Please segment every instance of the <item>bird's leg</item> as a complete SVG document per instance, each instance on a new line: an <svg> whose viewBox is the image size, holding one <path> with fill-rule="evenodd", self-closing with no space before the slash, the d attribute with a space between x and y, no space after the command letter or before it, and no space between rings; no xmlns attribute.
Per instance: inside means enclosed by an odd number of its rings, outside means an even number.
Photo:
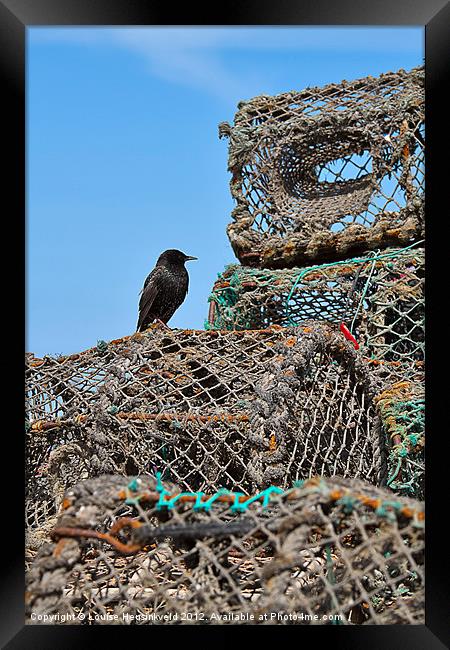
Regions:
<svg viewBox="0 0 450 650"><path fill-rule="evenodd" d="M171 328L165 323L160 319L156 318L155 321L155 323L167 330L171 330Z"/></svg>

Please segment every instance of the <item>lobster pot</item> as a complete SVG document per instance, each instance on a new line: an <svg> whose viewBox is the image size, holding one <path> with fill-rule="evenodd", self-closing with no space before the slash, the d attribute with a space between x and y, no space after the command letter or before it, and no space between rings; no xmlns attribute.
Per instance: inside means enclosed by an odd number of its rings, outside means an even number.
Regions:
<svg viewBox="0 0 450 650"><path fill-rule="evenodd" d="M232 126L227 123L219 124L219 135L228 137L228 168L232 175L229 188L236 203L227 232L235 254L243 265L265 268L283 268L340 259L369 250L393 246L406 246L424 236L424 68L420 67L407 71L390 72L375 78L371 77L271 96L262 95L240 103Z"/></svg>
<svg viewBox="0 0 450 650"><path fill-rule="evenodd" d="M246 494L271 485L288 488L296 481L317 475L364 478L377 486L387 481L389 449L374 399L383 386L343 335L326 324L311 322L302 327L235 332L162 330L159 326L68 357L28 358L27 377L28 390L26 455L27 467L27 522L30 529L40 529L50 515L55 515L65 489L84 479L110 473L126 476L161 472L164 479L175 482L181 489L210 491L222 488L238 490Z"/></svg>
<svg viewBox="0 0 450 650"><path fill-rule="evenodd" d="M287 326L298 325L310 319L327 322L339 326L342 322L353 332L363 355L383 366L395 379L406 375L418 377L423 373L424 355L424 271L425 257L423 248L415 247L411 249L392 249L338 262L302 268L273 270L231 265L218 277L209 299L210 304L209 317L205 327L212 329L252 329L275 325Z"/></svg>
<svg viewBox="0 0 450 650"><path fill-rule="evenodd" d="M27 575L27 624L114 624L118 625L187 624L208 625L241 623L253 625L282 624L424 624L424 516L423 503L400 497L393 501L391 493L355 479L309 479L294 488L264 500L262 493L246 504L240 496L240 509L233 506L236 494L223 494L212 503L213 495L179 494L172 484L165 486L164 500L171 500L172 507L161 505L161 487L147 477L103 476L78 483L65 493L64 508L51 532L51 541L40 548ZM210 500L210 507L200 507L200 498Z"/></svg>

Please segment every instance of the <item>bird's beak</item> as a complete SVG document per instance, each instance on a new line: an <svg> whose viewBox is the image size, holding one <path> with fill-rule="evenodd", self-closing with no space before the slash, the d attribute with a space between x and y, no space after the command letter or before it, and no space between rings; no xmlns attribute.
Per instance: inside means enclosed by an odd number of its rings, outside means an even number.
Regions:
<svg viewBox="0 0 450 650"><path fill-rule="evenodd" d="M193 256L186 256L185 259L186 261L191 260L198 260L198 258Z"/></svg>

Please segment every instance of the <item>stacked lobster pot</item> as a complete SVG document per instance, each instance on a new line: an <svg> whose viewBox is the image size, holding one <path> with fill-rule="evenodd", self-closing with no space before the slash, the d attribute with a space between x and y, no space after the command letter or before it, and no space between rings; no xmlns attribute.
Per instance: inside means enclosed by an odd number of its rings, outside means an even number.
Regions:
<svg viewBox="0 0 450 650"><path fill-rule="evenodd" d="M209 316L204 330L171 330L155 324L146 330L67 356L26 357L27 413L26 430L27 622L63 624L411 624L424 622L424 195L424 71L419 68L271 97L261 96L240 104L233 126L220 124L220 135L228 137L232 196L237 201L227 233L239 262L221 272L211 294Z"/></svg>
<svg viewBox="0 0 450 650"><path fill-rule="evenodd" d="M384 414L384 432L390 444L389 485L401 493L423 497L424 386L424 68L420 67L361 79L272 96L260 96L239 104L233 125L220 123L219 135L228 139L231 193L236 203L227 232L234 252L241 264L232 264L219 274L211 293L209 313L205 326L211 329L257 329L274 325L297 326L311 320L328 322L350 342L382 382L378 403Z"/></svg>

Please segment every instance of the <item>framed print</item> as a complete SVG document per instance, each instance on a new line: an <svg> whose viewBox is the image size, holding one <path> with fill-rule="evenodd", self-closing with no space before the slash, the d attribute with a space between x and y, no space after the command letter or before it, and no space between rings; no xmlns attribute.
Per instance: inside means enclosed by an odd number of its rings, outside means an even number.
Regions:
<svg viewBox="0 0 450 650"><path fill-rule="evenodd" d="M445 483L445 404L438 366L445 363L446 324L440 283L444 276L443 194L447 168L437 157L445 148L449 10L444 1L385 4L319 2L314 5L251 3L201 14L195 7L174 16L163 6L141 2L86 3L3 0L0 6L7 130L5 189L11 200L4 221L13 227L4 240L17 249L14 271L5 253L5 371L10 389L7 463L14 467L14 485L5 486L4 532L9 546L2 592L2 641L6 648L87 646L95 628L187 627L201 633L231 626L324 629L343 647L442 648L449 642L442 497ZM25 352L25 436L19 367ZM26 301L10 307L23 289Z"/></svg>

